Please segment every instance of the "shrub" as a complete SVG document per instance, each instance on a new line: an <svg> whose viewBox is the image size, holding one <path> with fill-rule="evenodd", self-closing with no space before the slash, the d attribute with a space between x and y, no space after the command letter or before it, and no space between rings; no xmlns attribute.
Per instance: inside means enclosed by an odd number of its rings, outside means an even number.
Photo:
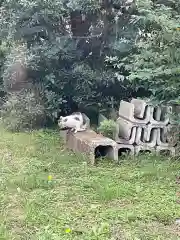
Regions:
<svg viewBox="0 0 180 240"><path fill-rule="evenodd" d="M44 125L45 116L45 112L44 107L39 101L36 95L32 92L30 92L24 91L17 94L11 94L8 98L8 99L4 104L1 110L1 114L2 122L4 126L7 130L14 131L19 131L27 129L31 129L35 127L39 127L43 125Z"/></svg>
<svg viewBox="0 0 180 240"><path fill-rule="evenodd" d="M100 125L97 130L99 131L97 132L99 132L105 136L110 138L114 138L114 133L116 129L116 125L115 121L111 120L105 120L101 122Z"/></svg>

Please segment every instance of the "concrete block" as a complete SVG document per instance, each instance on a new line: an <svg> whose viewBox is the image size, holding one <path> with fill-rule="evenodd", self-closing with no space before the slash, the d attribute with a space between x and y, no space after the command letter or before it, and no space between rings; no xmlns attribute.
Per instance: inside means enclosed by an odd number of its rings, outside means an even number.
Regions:
<svg viewBox="0 0 180 240"><path fill-rule="evenodd" d="M117 143L120 144L126 144L131 145L129 144L134 144L135 140L136 132L137 127L132 127L131 130L130 136L128 140L124 139L125 138L120 137L118 133L120 132L118 131L116 131L115 138L114 138Z"/></svg>
<svg viewBox="0 0 180 240"><path fill-rule="evenodd" d="M87 130L82 132L78 132L75 134L69 131L66 136L66 143L67 147L75 152L78 152L84 154L88 156L91 163L91 164L95 164L95 159L99 157L104 157L106 156L116 161L118 161L118 151L116 142L111 139L105 137L96 133L95 131L91 130Z"/></svg>
<svg viewBox="0 0 180 240"><path fill-rule="evenodd" d="M157 145L163 147L168 147L169 145L167 141L166 135L165 130L166 132L165 128L163 129L164 128L160 129L157 129Z"/></svg>
<svg viewBox="0 0 180 240"><path fill-rule="evenodd" d="M138 145L140 146L135 146L134 148L136 157L139 153L144 152L155 153L156 151L155 147L151 147L143 145Z"/></svg>
<svg viewBox="0 0 180 240"><path fill-rule="evenodd" d="M134 106L133 104L122 100L120 103L119 112L119 116L121 116L128 120L132 119L134 116Z"/></svg>
<svg viewBox="0 0 180 240"><path fill-rule="evenodd" d="M169 125L168 127L163 127L165 128L159 129L157 131L157 145L160 146L169 147L167 146L172 147L173 147L177 144L178 140L178 135L175 133L171 132L171 128L173 128Z"/></svg>
<svg viewBox="0 0 180 240"><path fill-rule="evenodd" d="M162 127L164 128L158 128L157 137L157 144L160 145L158 143L159 141L163 143L166 143L167 141L167 130L168 132L167 127Z"/></svg>
<svg viewBox="0 0 180 240"><path fill-rule="evenodd" d="M119 158L122 154L122 153L126 153L132 156L134 156L134 146L133 145L125 144L117 144L118 154Z"/></svg>
<svg viewBox="0 0 180 240"><path fill-rule="evenodd" d="M116 121L116 137L119 138L119 137L125 139L127 141L131 138L132 134L132 130L134 127L138 127L138 124L135 124L129 121L128 120L121 117L119 117Z"/></svg>
<svg viewBox="0 0 180 240"><path fill-rule="evenodd" d="M151 130L150 134L147 139L149 140L147 142L144 138L144 134L146 134L146 129L144 129L140 127L138 127L136 133L135 143L138 145L142 145L148 147L154 147L156 146L157 138L157 129L152 129L152 132Z"/></svg>
<svg viewBox="0 0 180 240"><path fill-rule="evenodd" d="M153 124L149 123L151 124L146 125L146 128L144 128L144 134L143 139L145 142L149 142L151 138L151 136L152 136L156 137L156 140L157 138L158 137L154 135L156 134L157 136L157 132L158 131L154 131L154 129L160 129L158 128L163 129L164 127L164 125L158 124L160 125Z"/></svg>
<svg viewBox="0 0 180 240"><path fill-rule="evenodd" d="M153 110L153 114L151 114L150 119L150 123L154 125L161 125L166 126L170 121L170 116L169 114L171 113L172 109L170 106L166 107L167 106L157 106L159 107L154 107Z"/></svg>
<svg viewBox="0 0 180 240"><path fill-rule="evenodd" d="M148 105L147 107L147 103L143 100L139 99L134 99L134 97L131 101L131 102L134 106L134 116L135 118L144 119L145 114L145 110L146 112Z"/></svg>
<svg viewBox="0 0 180 240"><path fill-rule="evenodd" d="M176 151L175 147L160 146L157 146L156 149L156 155L160 155L160 154L165 155L168 156L166 155L176 156Z"/></svg>
<svg viewBox="0 0 180 240"><path fill-rule="evenodd" d="M145 112L145 114L144 119L136 119L134 116L135 111L135 107L134 104L127 102L126 102L122 100L120 103L119 114L119 116L133 123L133 124L137 124L142 126L144 125L145 126L150 120L150 115L152 115L152 108L150 107L149 106Z"/></svg>
<svg viewBox="0 0 180 240"><path fill-rule="evenodd" d="M60 136L62 139L65 144L66 142L66 141L68 130L60 130Z"/></svg>

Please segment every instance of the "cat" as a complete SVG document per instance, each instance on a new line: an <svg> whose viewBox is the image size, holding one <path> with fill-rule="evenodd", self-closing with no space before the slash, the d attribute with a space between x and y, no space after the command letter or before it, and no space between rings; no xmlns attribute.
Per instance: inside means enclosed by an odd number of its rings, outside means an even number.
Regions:
<svg viewBox="0 0 180 240"><path fill-rule="evenodd" d="M59 126L61 130L68 129L69 129L75 133L82 131L84 131L88 128L89 124L89 118L83 113L79 112L75 112L70 115L64 117L62 116L61 115L58 121L58 126Z"/></svg>

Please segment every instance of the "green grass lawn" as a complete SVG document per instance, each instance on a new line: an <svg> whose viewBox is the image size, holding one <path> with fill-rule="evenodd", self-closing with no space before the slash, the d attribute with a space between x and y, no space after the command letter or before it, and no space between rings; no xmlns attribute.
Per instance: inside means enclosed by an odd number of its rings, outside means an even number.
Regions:
<svg viewBox="0 0 180 240"><path fill-rule="evenodd" d="M36 131L32 133L25 133L13 134L0 130L0 168L1 172L0 177L0 240L20 240L18 239L29 240L96 240L122 240L126 239L131 240L180 239L180 229L175 223L176 218L180 218L180 206L176 202L176 191L178 191L178 186L175 181L180 169L180 162L168 159L160 159L150 156L143 156L135 160L127 159L119 165L106 160L102 160L94 167L86 165L82 156L78 156L66 151L60 141L58 134L50 131ZM52 180L48 181L48 175L52 175ZM70 233L65 231L70 228Z"/></svg>

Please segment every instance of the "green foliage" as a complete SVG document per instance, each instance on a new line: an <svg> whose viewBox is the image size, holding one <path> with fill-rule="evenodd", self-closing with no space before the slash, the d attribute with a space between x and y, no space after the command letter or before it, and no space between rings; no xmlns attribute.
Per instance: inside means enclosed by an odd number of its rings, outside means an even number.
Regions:
<svg viewBox="0 0 180 240"><path fill-rule="evenodd" d="M112 138L114 137L114 135L116 128L116 124L114 120L105 120L101 122L100 125L97 130L102 134L107 137Z"/></svg>
<svg viewBox="0 0 180 240"><path fill-rule="evenodd" d="M105 108L109 107L109 99L113 96L115 101L119 102L120 98L128 97L130 93L126 94L126 89L130 90L126 83L122 84L119 80L117 82L111 68L106 68L104 64L105 55L109 52L116 52L120 50L112 44L117 41L117 31L122 32L122 26L118 31L118 26L114 19L118 13L119 9L111 8L115 5L109 4L103 1L83 1L79 0L75 1L50 1L52 2L34 0L32 1L22 0L17 2L4 0L1 7L2 13L0 21L2 39L8 39L13 43L11 51L4 66L4 84L6 87L8 80L11 85L12 78L9 78L10 69L13 68L16 61L19 56L23 59L25 65L28 70L29 77L36 83L40 84L44 90L44 102L46 110L54 121L59 114L66 114L70 111L76 110L71 106L75 103L84 107L93 105L97 108ZM122 51L127 52L125 43ZM126 1L118 3L124 6ZM24 49L18 47L24 45ZM18 53L17 49L21 50Z"/></svg>
<svg viewBox="0 0 180 240"><path fill-rule="evenodd" d="M0 113L2 118L2 122L5 128L12 131L19 131L28 129L32 129L34 127L42 127L44 122L45 114L44 106L39 102L37 96L32 92L22 91L24 92L22 92L18 94L11 94L8 98L8 99L2 107L1 111Z"/></svg>
<svg viewBox="0 0 180 240"><path fill-rule="evenodd" d="M98 92L98 91L95 87L97 82L101 81L101 84L103 84L105 73L101 75L100 71L93 71L88 64L81 61L75 46L73 42L69 40L61 41L55 39L52 43L44 42L41 47L37 45L30 48L31 55L32 57L28 63L29 68L36 65L35 70L31 69L33 73L34 81L44 86L44 98L45 106L52 118L53 119L57 117L63 109L65 114L72 110L70 104L74 102L81 104L85 107L90 102L92 106L95 102L96 106L100 100L102 96L102 92Z"/></svg>
<svg viewBox="0 0 180 240"><path fill-rule="evenodd" d="M1 39L11 43L11 52L5 56L7 61L3 63L3 77L4 85L12 85L12 79L9 74L20 55L27 70L28 78L32 80L34 84L40 85L44 90L43 101L48 114L53 121L61 114L66 114L75 110L80 106L92 106L96 108L108 109L110 105L110 100L113 96L115 108L120 100L138 96L143 97L150 94L155 98L161 101L170 101L179 102L180 88L179 74L180 64L180 31L175 30L180 21L179 2L173 0L157 1L139 0L135 2L123 0L103 1L62 0L58 1L21 0L14 2L14 0L5 0L1 3L0 32ZM23 50L18 46L24 46Z"/></svg>
<svg viewBox="0 0 180 240"><path fill-rule="evenodd" d="M128 79L134 86L136 88L142 87L152 92L152 97L165 102L173 101L180 104L180 35L180 31L176 29L179 26L180 20L179 2L171 1L161 1L160 3L157 1L145 1L139 0L137 3L137 14L134 16L135 22L139 29L139 33L135 45L136 51L123 58L119 57L110 58L106 59L111 62L116 69L117 76L120 77L122 68L126 69L129 73Z"/></svg>

